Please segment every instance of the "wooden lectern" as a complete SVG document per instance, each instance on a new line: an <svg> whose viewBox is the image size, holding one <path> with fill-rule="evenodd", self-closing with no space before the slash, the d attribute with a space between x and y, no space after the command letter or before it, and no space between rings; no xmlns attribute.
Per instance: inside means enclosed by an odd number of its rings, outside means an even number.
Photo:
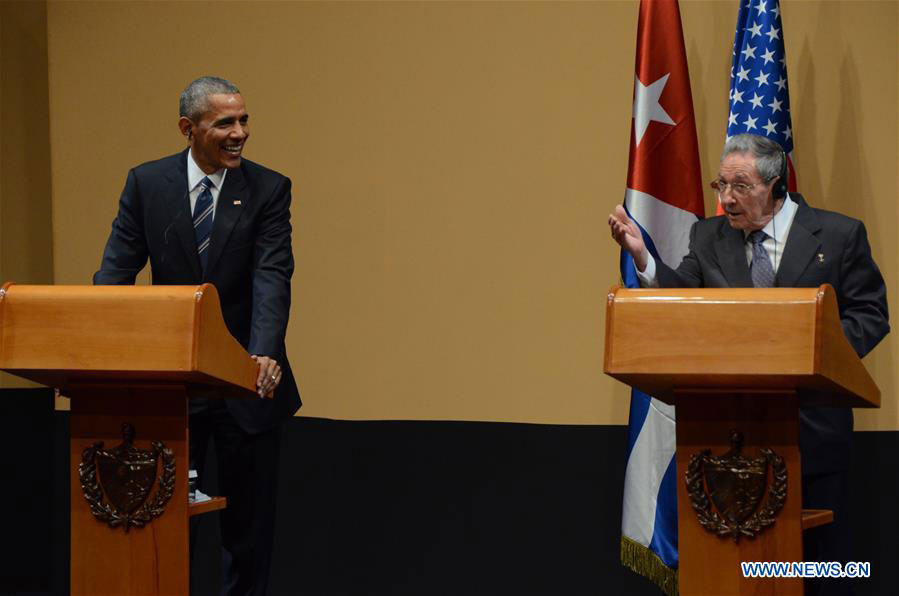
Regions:
<svg viewBox="0 0 899 596"><path fill-rule="evenodd" d="M194 396L259 398L255 394L256 364L227 330L221 314L217 291L210 283L199 286L36 286L5 284L0 291L0 369L60 390L71 399L70 433L71 477L71 594L187 594L189 590L189 516L224 507L224 498L188 506L188 398ZM122 434L125 423L133 430L133 449L129 451ZM99 521L94 513L99 512L108 521Z"/></svg>
<svg viewBox="0 0 899 596"><path fill-rule="evenodd" d="M832 521L832 511L801 511L801 484L798 411L800 404L851 407L880 407L880 392L843 334L834 291L828 284L817 288L725 289L611 289L607 302L604 371L611 376L676 407L677 428L676 451L678 511L679 587L682 596L714 594L803 594L802 579L793 578L743 579L739 562L802 562L802 529ZM712 457L723 456L732 449L731 436L734 430L742 435L744 457L757 459L765 448L782 460L769 459L762 484L727 477L701 453L708 448ZM729 535L715 522L747 515L746 498L739 507L731 503L720 510L730 487L743 486L742 495L755 495L761 528L755 537ZM714 530L722 530L722 536L701 526L700 517ZM785 500L771 496L779 488L785 495ZM710 507L713 513L698 513Z"/></svg>

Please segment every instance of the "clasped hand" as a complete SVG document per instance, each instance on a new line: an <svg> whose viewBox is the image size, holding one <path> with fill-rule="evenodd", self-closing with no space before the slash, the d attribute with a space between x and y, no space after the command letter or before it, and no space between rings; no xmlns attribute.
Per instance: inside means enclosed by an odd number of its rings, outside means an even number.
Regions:
<svg viewBox="0 0 899 596"><path fill-rule="evenodd" d="M282 376L281 368L277 361L270 357L258 355L251 355L251 358L257 362L259 366L256 384L257 388L257 392L261 398L273 398L275 389L278 387Z"/></svg>

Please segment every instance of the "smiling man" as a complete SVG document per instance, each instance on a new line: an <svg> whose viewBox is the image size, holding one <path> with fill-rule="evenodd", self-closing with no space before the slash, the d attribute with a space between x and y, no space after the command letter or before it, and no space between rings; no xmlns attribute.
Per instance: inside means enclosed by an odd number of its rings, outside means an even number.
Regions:
<svg viewBox="0 0 899 596"><path fill-rule="evenodd" d="M300 397L284 350L291 295L290 282L294 267L290 219L291 183L287 177L241 157L249 134L249 117L239 89L231 83L218 77L202 77L190 83L180 96L178 127L189 146L178 154L137 166L129 172L99 269L94 276L94 284L131 284L149 259L153 284L214 284L218 291L227 328L260 364L257 382L258 400L193 399L190 405L190 457L199 472L201 487L206 479L205 456L210 439L216 450L219 491L229 502L221 515L223 590L224 594L262 594L266 593L272 544L280 444L280 424L300 407Z"/></svg>
<svg viewBox="0 0 899 596"><path fill-rule="evenodd" d="M725 144L716 180L711 183L725 214L696 222L690 232L690 250L676 269L654 259L647 249L639 229L619 204L608 221L613 239L632 255L643 287L815 287L828 282L836 291L843 331L858 355L863 358L889 331L886 291L883 278L873 259L863 223L840 214L810 207L800 194L786 192L786 157L778 144L762 136L745 134L732 137ZM848 469L853 421L851 408L803 408L800 412L800 448L802 456L803 507L834 510L835 523L812 530L805 535L806 561L848 561L852 560L851 529L848 523ZM738 354L735 358L752 358L747 354ZM846 585L835 587L838 594Z"/></svg>

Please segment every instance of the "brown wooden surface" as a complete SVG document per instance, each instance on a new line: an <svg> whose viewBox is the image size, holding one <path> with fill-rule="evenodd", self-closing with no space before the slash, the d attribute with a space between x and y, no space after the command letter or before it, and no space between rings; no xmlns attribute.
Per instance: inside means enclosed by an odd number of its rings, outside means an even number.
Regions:
<svg viewBox="0 0 899 596"><path fill-rule="evenodd" d="M0 369L47 385L66 389L69 385L89 383L127 384L164 383L186 384L188 388L215 387L216 395L255 398L256 364L229 332L222 318L217 293L213 285L191 286L52 286L5 284L5 295L0 302Z"/></svg>
<svg viewBox="0 0 899 596"><path fill-rule="evenodd" d="M193 503L189 504L189 516L192 517L196 515L199 515L214 511L225 509L227 506L227 499L223 497L212 497L210 500L199 503Z"/></svg>
<svg viewBox="0 0 899 596"><path fill-rule="evenodd" d="M187 509L188 444L187 400L190 396L255 397L256 364L228 331L221 314L217 292L213 286L34 286L6 284L0 290L0 369L58 388L71 398L71 593L76 594L187 594L189 585L188 516L226 507L224 498ZM128 422L136 429L135 447L148 448L153 440L160 440L175 454L175 490L163 514L143 528L112 528L94 518L80 488L79 466L84 449L101 440L107 450L122 443L122 424Z"/></svg>
<svg viewBox="0 0 899 596"><path fill-rule="evenodd" d="M823 404L859 407L880 407L880 392L843 335L832 287L817 288L671 289L660 290L612 288L607 305L604 370L608 374L671 404L674 388L698 387L727 389L754 388L815 390L803 394L804 405ZM741 357L747 353L755 354L752 359Z"/></svg>
<svg viewBox="0 0 899 596"><path fill-rule="evenodd" d="M189 545L187 491L188 446L186 389L161 388L148 393L141 390L114 389L75 390L71 393L72 405L70 419L71 493L71 593L89 595L112 594L187 594L189 587ZM148 449L152 440L160 440L174 452L176 467L175 491L163 514L143 528L131 528L127 534L120 528L111 528L93 518L82 492L78 470L84 449L97 441L103 441L106 449L117 446L122 442L121 427L123 422L130 422L136 430L135 446Z"/></svg>
<svg viewBox="0 0 899 596"><path fill-rule="evenodd" d="M832 523L834 518L833 511L829 510L806 509L802 511L801 521L803 530L809 529L827 524Z"/></svg>
<svg viewBox="0 0 899 596"><path fill-rule="evenodd" d="M248 389L254 394L244 396L254 399L259 399L255 393L257 373L257 367L253 359L248 360L248 354L243 348L229 333L222 316L217 292L212 285L205 283L202 287L203 298L198 305L196 326L195 361L196 370L203 372L213 379L223 379L236 386Z"/></svg>
<svg viewBox="0 0 899 596"><path fill-rule="evenodd" d="M763 392L728 395L683 393L677 395L677 470L679 577L680 595L685 596L710 595L747 595L802 594L802 580L793 578L742 578L740 561L802 561L800 457L798 447L798 400L794 392ZM758 449L766 446L785 459L788 471L787 500L774 525L754 539L742 538L737 544L730 538L721 538L707 531L699 524L686 490L684 475L691 456L707 448L711 449L713 455L722 455L730 449L730 430L742 431L745 440L743 453L750 457L758 457Z"/></svg>
<svg viewBox="0 0 899 596"><path fill-rule="evenodd" d="M743 578L740 562L802 562L802 528L832 522L832 511L802 512L798 409L801 398L803 405L820 404L861 407L880 407L880 392L844 336L833 289L826 285L816 288L632 290L612 288L607 302L604 370L607 374L677 406L677 475L679 567L679 588L682 595L802 594L803 584L800 578ZM785 459L788 473L786 502L774 525L751 539L721 538L701 526L687 493L685 475L691 457L709 448L715 456L729 451L732 430L743 433L745 456L754 457L766 446Z"/></svg>
<svg viewBox="0 0 899 596"><path fill-rule="evenodd" d="M818 303L818 330L816 350L817 360L814 367L830 381L833 390L844 388L848 391L864 397L869 403L861 407L881 407L881 398L879 389L860 361L846 338L842 328L834 290L828 285L822 287L826 293Z"/></svg>

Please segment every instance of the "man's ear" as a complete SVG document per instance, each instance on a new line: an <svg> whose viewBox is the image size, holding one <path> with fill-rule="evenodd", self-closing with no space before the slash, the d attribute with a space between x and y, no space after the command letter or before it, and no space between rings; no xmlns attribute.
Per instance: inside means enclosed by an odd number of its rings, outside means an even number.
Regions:
<svg viewBox="0 0 899 596"><path fill-rule="evenodd" d="M179 118L178 125L179 129L183 135L187 137L189 142L192 138L192 132L193 124L191 120L183 116Z"/></svg>

